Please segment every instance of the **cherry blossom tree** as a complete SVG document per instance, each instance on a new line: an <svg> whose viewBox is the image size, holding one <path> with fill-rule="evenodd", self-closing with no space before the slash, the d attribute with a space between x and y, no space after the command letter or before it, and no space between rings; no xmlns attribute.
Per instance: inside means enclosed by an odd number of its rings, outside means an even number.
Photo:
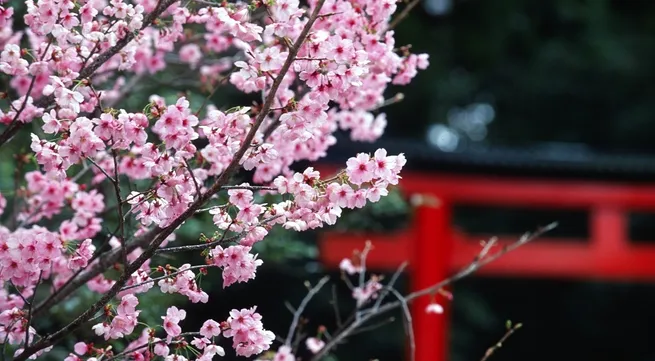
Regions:
<svg viewBox="0 0 655 361"><path fill-rule="evenodd" d="M302 307L297 311L287 339L279 346L253 303L232 311L221 320L207 319L199 330L184 330L184 321L189 311L170 305L157 324L143 324L141 297L150 292L184 295L192 303L210 301L197 279L222 275L223 287L253 279L263 261L251 251L254 244L264 240L274 226L298 232L334 224L344 209L354 209L379 200L398 182L406 157L379 149L373 154L355 154L337 175L325 175L310 167L298 172L291 169L298 161L318 161L335 142L334 132L346 130L355 141L373 142L383 134L387 120L378 109L402 97L383 98L388 84L407 85L428 63L428 56L395 44L393 27L407 12L395 16L396 0L311 0L302 5L298 0L209 1L205 0L26 0L23 7L0 1L0 79L5 88L0 95L0 156L9 157L8 142L27 142L32 152L19 157L15 189L0 193L0 213L5 221L0 228L0 344L13 360L33 359L46 354L62 340L74 338L79 327L93 330L97 338L77 340L66 361L127 359L210 360L232 348L237 355L247 357L278 349L274 360L293 360L292 340ZM319 358L373 314L403 306L397 302L381 303L391 289L365 273L364 262L343 263L343 271L360 275L353 292L358 312L371 309L327 343L319 336L306 339L305 346ZM136 83L155 80L173 64L187 66L210 95L196 104L184 95L172 101L153 93L148 103L132 109L122 107ZM95 300L56 332L40 332L37 319L50 314L55 306L76 299L82 289L95 293ZM175 244L176 233L190 218L210 213L215 227L210 236L200 235L196 244ZM250 106L212 103L211 94L228 86L262 98ZM183 252L201 254L206 262L197 265L176 263L176 255ZM117 220L109 230L109 214Z"/></svg>

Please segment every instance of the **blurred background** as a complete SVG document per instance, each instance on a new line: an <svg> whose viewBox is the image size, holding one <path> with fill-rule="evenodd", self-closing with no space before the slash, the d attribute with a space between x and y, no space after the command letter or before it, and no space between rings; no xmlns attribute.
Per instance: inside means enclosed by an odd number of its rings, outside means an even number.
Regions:
<svg viewBox="0 0 655 361"><path fill-rule="evenodd" d="M325 162L338 163L357 152L384 146L392 153L405 152L409 169L437 177L442 174L509 177L647 184L655 183L655 65L655 1L564 0L538 1L502 0L424 0L397 29L397 44L411 44L413 53L429 53L431 65L407 87L389 90L388 97L403 91L404 101L385 108L390 125L378 145L353 144L343 138ZM600 279L532 278L516 277L471 277L454 284L452 309L450 317L449 360L454 361L480 360L486 349L503 336L507 319L524 325L490 360L614 360L655 360L655 309L655 288L650 282L610 281ZM277 230L256 248L265 262L254 281L224 289L214 276L203 280L202 286L210 292L210 304L187 304L184 298L176 298L177 306L192 310L182 327L196 328L207 317L223 320L231 308L257 305L266 327L284 336L292 317L284 302L297 305L308 291L302 283L330 274L336 286L326 286L307 308L305 328L310 335L320 324L332 328L336 321L331 303L335 298L344 314L353 305L349 289L339 281L339 273L321 265L316 242L322 231L299 234ZM469 233L518 235L555 220L560 223L556 236L589 238L586 211L535 211L525 208L461 207L453 210L453 224ZM405 335L399 312L396 321L352 338L332 356L332 360L404 360ZM391 232L412 225L413 210L406 195L396 191L379 203L345 215L334 230ZM172 98L190 85L173 72L144 83L127 102L139 110L152 92ZM655 239L655 213L630 213L629 230L631 239L644 243ZM214 229L209 217L189 221L178 237L193 242L201 231L210 234ZM56 317L41 321L54 327L84 303L90 294L63 306ZM154 291L145 316L157 319L166 306ZM1 184L12 184L14 163L6 157L0 165ZM243 104L237 92L225 91L211 99L217 104ZM403 274L397 287L408 292L410 277ZM26 149L24 144L13 143L16 153ZM202 93L187 95L202 100ZM373 270L388 275L390 270Z"/></svg>
<svg viewBox="0 0 655 361"><path fill-rule="evenodd" d="M430 53L430 67L419 75L408 88L389 89L389 96L402 91L406 99L385 109L390 123L380 144L367 147L340 141L331 155L339 161L356 150L373 149L380 145L407 154L409 169L435 175L446 174L511 177L649 185L655 181L655 89L652 85L655 78L655 1L566 0L536 1L424 0L397 29L397 44L412 44L412 51ZM524 324L490 360L655 360L655 313L652 306L655 295L653 284L646 281L538 277L529 279L518 274L514 277L472 277L456 283L452 289L454 296L450 317L449 359L453 361L480 360L486 350L503 335L507 319ZM554 236L589 238L588 211L538 211L527 208L459 207L453 210L453 224L469 233L520 234L552 221L560 221ZM359 336L337 352L337 360L404 360L403 325L398 321L374 331ZM411 224L412 210L401 195L394 195L381 204L348 215L339 227L374 230L401 228ZM630 212L627 231L633 242L648 243L655 240L655 213ZM310 322L330 324L331 309L327 301L312 302ZM305 290L298 283L309 275L278 282L288 285L289 298L297 304ZM405 276L403 286L407 291L410 280ZM281 281L283 272L270 276Z"/></svg>
<svg viewBox="0 0 655 361"><path fill-rule="evenodd" d="M418 76L410 87L396 90L405 93L405 100L386 109L390 121L383 143L394 151L407 153L409 168L437 177L441 174L514 177L537 179L652 185L655 178L655 121L654 59L655 55L655 1L568 0L530 1L424 0L397 29L398 44L412 43L412 51L430 53L430 67ZM526 278L518 274L514 277L471 277L453 285L453 308L450 317L449 359L453 361L480 360L486 349L503 336L505 320L524 323L522 327L490 360L655 360L653 296L655 288L647 281L564 278ZM555 220L560 222L554 236L589 238L588 211L539 211L526 208L461 207L453 210L453 224L469 233L519 234ZM403 331L400 322L364 336L338 359L352 360L377 357L381 360L403 360L402 348L395 348ZM633 243L655 242L655 213L631 212L628 218L628 234ZM390 202L370 210L372 218L355 222L373 228L396 223L378 220L396 211L400 220L403 210Z"/></svg>

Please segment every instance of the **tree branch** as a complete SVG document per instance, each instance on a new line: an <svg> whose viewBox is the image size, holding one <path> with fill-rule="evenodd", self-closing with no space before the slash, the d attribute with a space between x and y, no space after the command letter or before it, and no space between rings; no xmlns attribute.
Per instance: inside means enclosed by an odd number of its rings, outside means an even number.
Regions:
<svg viewBox="0 0 655 361"><path fill-rule="evenodd" d="M295 310L293 320L291 324L285 341L285 345L290 346L291 344L294 331L297 327L300 317L309 302L320 290L329 280L329 276L325 276L313 287L309 289L309 291L305 297L304 297L299 306L298 309Z"/></svg>
<svg viewBox="0 0 655 361"><path fill-rule="evenodd" d="M400 13L392 20L387 28L387 30L391 30L395 28L398 24L408 16L412 9L420 3L420 0L412 0L411 2L406 5L401 13Z"/></svg>
<svg viewBox="0 0 655 361"><path fill-rule="evenodd" d="M485 354L481 360L481 361L485 361L490 357L491 357L496 350L502 347L503 343L515 332L522 327L522 323L518 323L513 326L510 325L512 324L508 324L508 329L501 339L494 345L492 347L488 348Z"/></svg>
<svg viewBox="0 0 655 361"><path fill-rule="evenodd" d="M136 284L124 287L119 291L121 292L144 285L149 283L153 283L157 281L169 278L181 273L196 269L217 267L214 265L197 265L195 266L191 266L185 269L181 270L168 274L158 277Z"/></svg>
<svg viewBox="0 0 655 361"><path fill-rule="evenodd" d="M311 360L314 361L319 361L333 348L354 332L362 325L375 317L400 307L404 307L416 298L437 292L438 290L459 280L473 273L479 269L516 249L537 238L543 234L553 229L558 225L555 222L539 229L532 234L527 233L515 242L509 245L492 255L488 255L489 250L493 241L488 242L481 251L479 255L464 269L452 276L430 287L411 293L400 300L387 303L379 307L376 306L355 312L357 317L351 318L352 320L350 324L338 334L333 337Z"/></svg>

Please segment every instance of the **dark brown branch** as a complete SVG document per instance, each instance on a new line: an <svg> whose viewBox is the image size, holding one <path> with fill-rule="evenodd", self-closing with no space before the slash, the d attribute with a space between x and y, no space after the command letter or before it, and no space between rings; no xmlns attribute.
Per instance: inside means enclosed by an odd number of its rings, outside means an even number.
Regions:
<svg viewBox="0 0 655 361"><path fill-rule="evenodd" d="M185 159L184 158L184 163L191 179L192 179L196 192L196 193L193 198L199 197L201 193L201 189L199 184L187 160Z"/></svg>
<svg viewBox="0 0 655 361"><path fill-rule="evenodd" d="M408 16L412 9L420 3L420 0L412 0L411 2L406 5L401 13L400 13L392 20L387 28L387 30L391 30L395 28L398 24Z"/></svg>
<svg viewBox="0 0 655 361"><path fill-rule="evenodd" d="M27 320L25 328L25 347L29 346L30 340L29 335L29 331L31 324L33 316L32 312L33 306L34 301L37 293L38 288L42 280L43 272L44 271L40 271L38 279L37 282L33 291L33 294L29 303L28 304L28 309Z"/></svg>
<svg viewBox="0 0 655 361"><path fill-rule="evenodd" d="M127 255L127 246L125 236L125 221L123 213L123 200L121 195L119 175L119 169L117 157L117 151L114 149L112 149L112 155L114 167L114 178L112 182L114 189L115 194L117 201L117 213L119 225L118 224L120 234L119 239L122 261L124 266L127 266L128 262Z"/></svg>

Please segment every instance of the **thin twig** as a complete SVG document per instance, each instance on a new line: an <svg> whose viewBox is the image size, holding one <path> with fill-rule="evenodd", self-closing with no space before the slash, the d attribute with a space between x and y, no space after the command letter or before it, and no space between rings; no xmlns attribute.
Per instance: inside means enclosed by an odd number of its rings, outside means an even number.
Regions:
<svg viewBox="0 0 655 361"><path fill-rule="evenodd" d="M342 322L339 308L338 304L338 300L336 290L336 285L332 285L332 299L331 301L335 315L336 323L337 327L342 327Z"/></svg>
<svg viewBox="0 0 655 361"><path fill-rule="evenodd" d="M487 361L487 359L493 355L496 350L502 347L502 346L511 335L516 331L522 327L522 323L518 323L513 326L508 328L508 329L501 339L494 345L492 347L488 348L481 360L482 361Z"/></svg>
<svg viewBox="0 0 655 361"><path fill-rule="evenodd" d="M296 310L288 301L285 301L284 304L287 309L288 310L289 310L292 315L295 314ZM280 341L283 342L284 342L284 340Z"/></svg>
<svg viewBox="0 0 655 361"><path fill-rule="evenodd" d="M87 164L86 162L82 162L83 169L71 179L71 182L76 182L90 169Z"/></svg>
<svg viewBox="0 0 655 361"><path fill-rule="evenodd" d="M204 98L203 102L199 108L195 113L194 115L197 116L204 110L208 103L209 99L213 96L220 86L224 84L227 79L229 79L230 78L226 75L227 76L222 76L221 79L217 80L215 85L209 94ZM234 66L232 67L234 68L230 69L229 73L232 73L238 67Z"/></svg>
<svg viewBox="0 0 655 361"><path fill-rule="evenodd" d="M373 324L369 326L364 326L359 328L355 331L354 331L349 335L352 336L357 335L363 333L377 329L383 326L393 322L395 321L395 317L389 317L389 318Z"/></svg>
<svg viewBox="0 0 655 361"><path fill-rule="evenodd" d="M363 251L361 252L360 257L360 265L359 280L359 284L358 286L363 289L365 284L366 266L366 261L368 254L371 250L372 246L371 242L367 240Z"/></svg>
<svg viewBox="0 0 655 361"><path fill-rule="evenodd" d="M378 298L375 303L373 307L373 310L377 310L386 296L387 296L390 291L391 288L394 287L395 283L398 279L401 273L404 271L408 264L408 262L403 262L394 273L391 278L389 282L388 282L384 291Z"/></svg>
<svg viewBox="0 0 655 361"><path fill-rule="evenodd" d="M20 227L16 227L17 220L20 213L20 208L19 204L22 197L18 197L21 182L21 178L22 172L24 165L21 155L15 156L16 163L16 167L14 171L14 189L13 208L11 216L9 220L9 229L15 229ZM37 77L33 77L34 80Z"/></svg>
<svg viewBox="0 0 655 361"><path fill-rule="evenodd" d="M88 160L105 175L110 181L110 182L115 183L116 181L113 177L108 174L103 168L92 159L89 157L87 157L87 161Z"/></svg>
<svg viewBox="0 0 655 361"><path fill-rule="evenodd" d="M281 113L276 117L275 117L264 131L263 133L262 140L264 142L268 141L267 140L271 135L281 124L279 120L282 113Z"/></svg>
<svg viewBox="0 0 655 361"><path fill-rule="evenodd" d="M285 345L290 346L292 341L293 334L297 327L300 317L304 311L306 307L309 302L329 280L329 276L325 276L313 287L309 289L309 291L303 299L300 304L298 308L294 313L293 320L291 324L285 341Z"/></svg>
<svg viewBox="0 0 655 361"><path fill-rule="evenodd" d="M135 88L137 84L140 84L143 78L143 74L136 74L130 78L129 82L125 83L121 88L121 90L118 96L114 98L109 100L106 104L106 108L112 108L118 104Z"/></svg>
<svg viewBox="0 0 655 361"><path fill-rule="evenodd" d="M267 186L263 186L243 185L235 185L233 186L225 186L222 188L227 190L236 189L241 189L255 191L265 190L268 191L277 191L278 189L277 187Z"/></svg>
<svg viewBox="0 0 655 361"><path fill-rule="evenodd" d="M390 30L394 29L398 24L408 16L412 9L420 3L420 0L412 0L411 2L406 5L401 13L400 13L392 20L387 28L387 31Z"/></svg>
<svg viewBox="0 0 655 361"><path fill-rule="evenodd" d="M201 244L180 246L161 248L156 250L154 254L173 253L191 251L204 250L211 247L225 243L231 242L241 238L247 234L250 230L245 230L229 238L224 238L227 232L223 233L223 236L218 240ZM282 217L282 215L277 215L264 220L258 224L259 226L264 225L269 222L275 219Z"/></svg>
<svg viewBox="0 0 655 361"><path fill-rule="evenodd" d="M13 127L19 127L18 129L24 125L24 123L18 121L21 114L25 109L31 95L34 86L36 81L37 75L32 75L30 84L26 93L24 96L25 99L22 103L20 109L16 109L16 113L12 120L10 124L0 136L0 146L4 143L5 132ZM44 51L41 57L40 61L43 61L44 58L53 41L51 36Z"/></svg>
<svg viewBox="0 0 655 361"><path fill-rule="evenodd" d="M419 297L433 293L446 286L469 275L484 266L494 261L508 253L516 249L537 238L543 234L553 229L557 226L557 222L552 223L539 229L533 233L526 233L517 241L508 245L498 252L481 259L474 260L468 267L447 279L431 287L410 294L405 298L409 301ZM389 307L390 303L381 307L384 308Z"/></svg>
<svg viewBox="0 0 655 361"><path fill-rule="evenodd" d="M403 296L396 290L392 288L388 288L391 293L396 296L401 304L404 316L405 322L405 326L407 334L409 339L410 347L410 357L411 361L415 361L415 352L416 348L415 337L413 329L413 323L411 313L408 306L407 302Z"/></svg>
<svg viewBox="0 0 655 361"><path fill-rule="evenodd" d="M11 284L16 291L16 292L25 304L29 305L30 303L25 297L15 284L14 285L13 281L9 280L9 284Z"/></svg>
<svg viewBox="0 0 655 361"><path fill-rule="evenodd" d="M189 164L186 159L184 159L184 163L192 179L196 192L196 193L194 196L195 199L201 195L201 189L199 184L196 179L195 175L194 175L192 170Z"/></svg>
<svg viewBox="0 0 655 361"><path fill-rule="evenodd" d="M114 167L114 178L112 182L114 188L115 194L117 201L117 212L119 225L120 239L121 255L123 262L124 267L124 271L127 271L127 267L128 262L127 255L127 248L125 236L125 229L124 225L125 221L122 208L123 202L121 195L118 168L117 151L112 149L112 155Z"/></svg>
<svg viewBox="0 0 655 361"><path fill-rule="evenodd" d="M42 281L43 271L41 271L40 270L38 279L33 291L33 294L31 300L28 304L28 310L25 335L25 347L28 347L30 342L29 337L29 330L31 325L32 317L33 302L34 302L36 295L36 293L41 282Z"/></svg>
<svg viewBox="0 0 655 361"><path fill-rule="evenodd" d="M405 99L404 98L404 94L402 93L398 93L393 97L383 101L383 102L367 111L372 112L396 103L400 102Z"/></svg>
<svg viewBox="0 0 655 361"><path fill-rule="evenodd" d="M139 287L146 284L169 278L182 273L192 270L196 269L217 267L213 265L197 265L195 266L191 266L182 270L178 270L178 271L148 280L140 283L128 286L122 288L120 292L122 292L130 289Z"/></svg>

